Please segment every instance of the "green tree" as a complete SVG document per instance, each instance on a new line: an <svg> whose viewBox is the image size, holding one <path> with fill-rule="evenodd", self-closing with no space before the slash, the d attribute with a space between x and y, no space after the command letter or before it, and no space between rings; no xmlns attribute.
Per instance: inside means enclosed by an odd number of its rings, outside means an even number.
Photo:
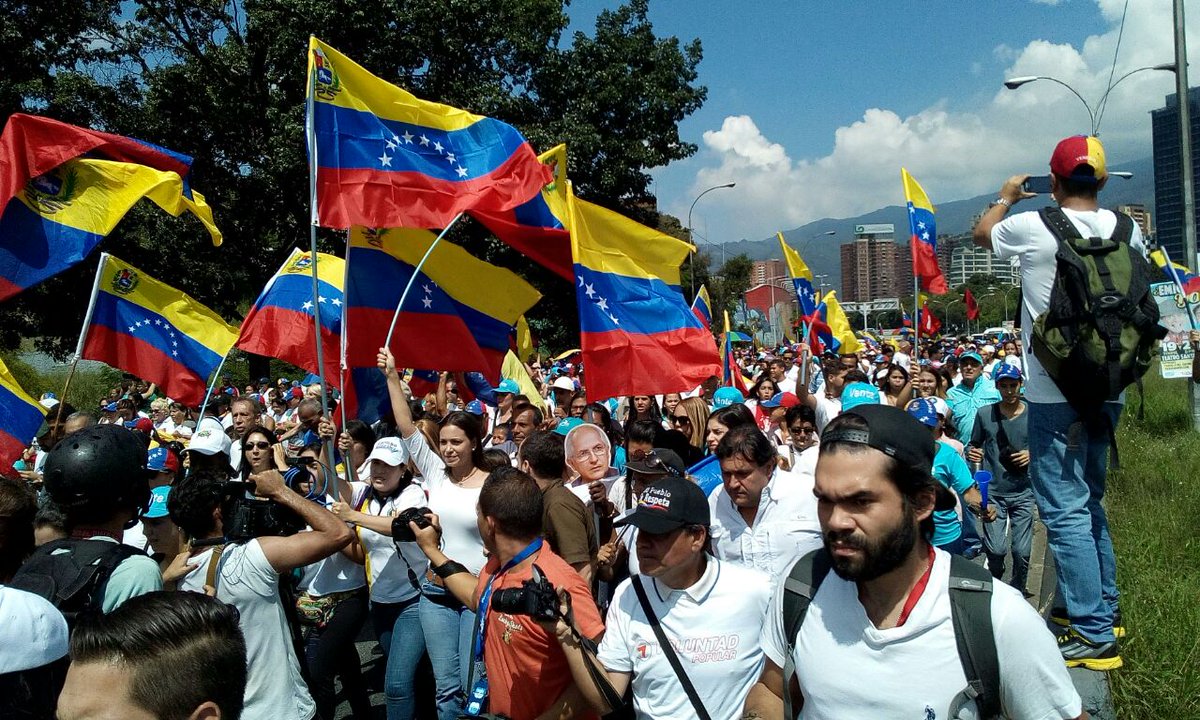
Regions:
<svg viewBox="0 0 1200 720"><path fill-rule="evenodd" d="M593 34L577 32L564 44L566 0L433 0L423 3L388 0L313 3L306 0L196 0L138 0L137 4L83 0L66 6L17 0L0 11L0 33L30 66L0 76L0 112L24 110L155 142L195 157L192 184L207 196L226 238L223 248L211 248L195 220L169 218L155 208L136 208L104 243L104 249L175 285L234 320L290 250L308 243L308 175L304 136L305 56L309 35L314 33L377 75L426 98L514 123L538 149L569 143L569 174L579 195L653 225L647 169L692 155L696 147L679 139L677 123L701 105L706 90L696 84L701 45L655 35L645 0L600 13ZM0 347L13 347L22 337L39 336L38 347L61 357L74 346L96 264L86 262L0 306ZM449 236L481 257L517 270L542 291L545 299L531 312L530 324L546 346L561 347L578 343L574 288L490 237L481 225L466 220ZM344 234L321 231L321 250L342 254Z"/></svg>

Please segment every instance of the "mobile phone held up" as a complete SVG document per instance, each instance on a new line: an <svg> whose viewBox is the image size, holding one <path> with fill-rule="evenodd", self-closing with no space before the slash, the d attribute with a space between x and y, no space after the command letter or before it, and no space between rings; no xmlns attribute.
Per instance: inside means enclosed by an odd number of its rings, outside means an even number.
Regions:
<svg viewBox="0 0 1200 720"><path fill-rule="evenodd" d="M1042 175L1040 176L1029 176L1023 184L1022 188L1025 192L1041 194L1048 194L1051 192L1050 175Z"/></svg>

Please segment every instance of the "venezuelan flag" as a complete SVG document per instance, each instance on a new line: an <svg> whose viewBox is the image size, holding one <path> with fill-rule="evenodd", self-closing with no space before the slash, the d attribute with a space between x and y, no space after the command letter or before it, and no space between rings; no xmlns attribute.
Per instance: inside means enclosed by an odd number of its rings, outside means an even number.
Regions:
<svg viewBox="0 0 1200 720"><path fill-rule="evenodd" d="M168 213L178 216L186 211L195 215L208 230L215 244L220 244L221 234L214 224L211 210L200 193L194 191L189 198L182 180L176 172L158 170L142 165L106 160L81 159L69 161L29 181L8 204L0 218L0 302L81 262L91 252L141 198L147 197Z"/></svg>
<svg viewBox="0 0 1200 720"><path fill-rule="evenodd" d="M541 164L527 141L509 124L424 100L376 77L315 37L309 40L309 93L310 153L315 153L317 181L317 215L321 226L341 228L357 225L372 227L445 227L458 213L475 209L502 211L518 206L538 194L551 179L550 170Z"/></svg>
<svg viewBox="0 0 1200 720"><path fill-rule="evenodd" d="M137 164L178 175L183 182L183 195L191 200L192 196L188 181L193 158L148 142L80 127L43 117L17 113L10 116L0 136L0 207L5 207L31 180L47 173L68 161L87 154L91 157Z"/></svg>
<svg viewBox="0 0 1200 720"><path fill-rule="evenodd" d="M622 395L649 394L691 390L709 378L720 375L722 368L710 333L691 310L681 294L679 266L693 247L689 244L639 224L619 214L569 195L569 212L584 365L588 373L587 391L589 399L605 399Z"/></svg>
<svg viewBox="0 0 1200 720"><path fill-rule="evenodd" d="M45 417L45 409L21 388L6 365L0 360L0 467L12 472L14 463L21 458L24 450L31 444Z"/></svg>
<svg viewBox="0 0 1200 720"><path fill-rule="evenodd" d="M437 368L450 371L482 371L491 381L497 381L515 323L542 295L513 272L474 258L463 249L444 240L439 242L416 278L396 326L391 347L399 365L418 368ZM355 226L350 233L346 295L347 366L352 369L369 368L375 373L375 356L384 340L403 289L435 236L428 231L417 229L368 229Z"/></svg>
<svg viewBox="0 0 1200 720"><path fill-rule="evenodd" d="M787 245L782 232L776 234L792 279L800 313L804 317L811 316L815 310L817 305L816 295L813 283L814 278L812 273L798 252Z"/></svg>
<svg viewBox="0 0 1200 720"><path fill-rule="evenodd" d="M540 193L520 205L505 211L471 211L471 215L482 223L498 238L520 252L569 281L574 281L569 233L563 220L567 215L567 154L565 143L538 156L539 161L548 167L553 175L551 182L543 187Z"/></svg>
<svg viewBox="0 0 1200 720"><path fill-rule="evenodd" d="M1172 282L1177 282L1186 294L1200 293L1200 277L1193 273L1185 266L1170 260L1162 249L1151 251L1150 256L1153 261Z"/></svg>
<svg viewBox="0 0 1200 720"><path fill-rule="evenodd" d="M945 279L938 264L936 250L936 226L934 216L935 210L924 190L906 170L902 167L902 181L906 198L911 231L910 244L912 255L914 275L919 279L922 288L936 294L944 294L949 291Z"/></svg>
<svg viewBox="0 0 1200 720"><path fill-rule="evenodd" d="M207 380L237 340L238 330L224 321L219 315L187 295L107 253L102 253L97 278L78 351L80 357L100 361L157 384L167 396L190 405L197 405L204 400Z"/></svg>
<svg viewBox="0 0 1200 720"><path fill-rule="evenodd" d="M825 318L835 342L836 350L841 354L852 354L861 350L861 344L853 330L851 325L844 311L837 300L835 291L829 291L824 295L822 302L825 306Z"/></svg>
<svg viewBox="0 0 1200 720"><path fill-rule="evenodd" d="M752 384L747 382L735 360L732 343L735 335L732 331L728 310L724 314L724 321L725 331L722 336L722 385L735 388L741 392L744 397L749 396L749 388Z"/></svg>
<svg viewBox="0 0 1200 720"><path fill-rule="evenodd" d="M236 347L246 351L283 360L313 373L319 372L314 337L314 318L319 317L325 366L330 375L329 382L340 388L341 384L333 373L340 365L340 354L345 260L332 255L317 253L318 295L313 298L312 253L294 249L286 261L269 281L243 321Z"/></svg>
<svg viewBox="0 0 1200 720"><path fill-rule="evenodd" d="M706 329L710 329L712 324L712 318L711 301L706 286L702 286L694 299L691 307L692 311L701 322Z"/></svg>

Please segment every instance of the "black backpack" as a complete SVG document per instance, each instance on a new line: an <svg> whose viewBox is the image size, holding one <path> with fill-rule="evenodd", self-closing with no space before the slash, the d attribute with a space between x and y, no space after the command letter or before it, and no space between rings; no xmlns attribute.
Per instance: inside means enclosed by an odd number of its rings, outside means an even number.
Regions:
<svg viewBox="0 0 1200 720"><path fill-rule="evenodd" d="M88 611L101 612L106 585L113 571L127 558L146 554L141 550L121 543L84 539L58 539L42 545L21 565L9 585L38 595L49 601L62 612L71 629L78 614Z"/></svg>
<svg viewBox="0 0 1200 720"><path fill-rule="evenodd" d="M1073 408L1085 419L1104 416L1099 411L1105 401L1116 400L1127 385L1139 381L1149 367L1156 342L1165 336L1167 330L1159 325L1159 309L1149 290L1154 274L1149 262L1129 245L1134 221L1125 213L1117 213L1117 224L1111 238L1083 238L1072 221L1057 206L1040 209L1040 218L1057 239L1056 272L1047 311L1035 318L1032 333L1032 351Z"/></svg>
<svg viewBox="0 0 1200 720"><path fill-rule="evenodd" d="M975 701L983 720L1000 717L1000 673L991 615L991 601L993 578L987 570L958 555L951 555L949 590L953 624L959 658L968 682L965 693ZM795 718L795 710L791 685L795 676L794 655L796 641L811 602L831 568L830 556L823 548L807 554L794 563L784 583L783 606L783 624L788 644L783 671L785 718Z"/></svg>

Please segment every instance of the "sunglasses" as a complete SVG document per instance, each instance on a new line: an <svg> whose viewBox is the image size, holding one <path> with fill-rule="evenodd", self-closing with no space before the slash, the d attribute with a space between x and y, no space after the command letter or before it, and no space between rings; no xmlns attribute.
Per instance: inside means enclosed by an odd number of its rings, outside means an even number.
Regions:
<svg viewBox="0 0 1200 720"><path fill-rule="evenodd" d="M674 425L690 425L691 423L690 417L683 415L679 415L675 416L672 416L671 420Z"/></svg>
<svg viewBox="0 0 1200 720"><path fill-rule="evenodd" d="M244 446L247 450L252 448L260 450L264 450L269 449L273 444L265 441L256 441L258 442L248 443Z"/></svg>

